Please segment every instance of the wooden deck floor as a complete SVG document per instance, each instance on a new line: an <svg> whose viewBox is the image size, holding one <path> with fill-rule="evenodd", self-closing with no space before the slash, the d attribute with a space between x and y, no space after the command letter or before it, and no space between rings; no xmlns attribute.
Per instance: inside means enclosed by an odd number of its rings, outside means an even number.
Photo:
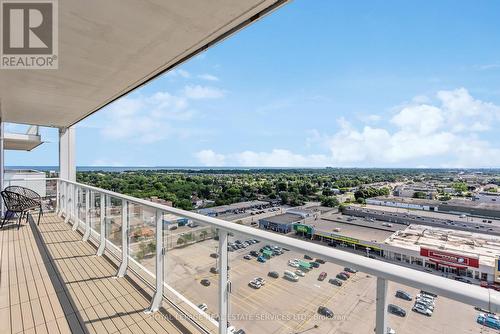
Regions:
<svg viewBox="0 0 500 334"><path fill-rule="evenodd" d="M135 333L191 333L193 328L185 321L168 320L161 314L147 315L143 312L149 304L148 300L140 290L130 279L124 278L117 279L113 277L117 270L107 258L95 256L95 248L87 242L81 241L81 235L73 230L54 214L46 214L38 226L24 223L18 231L12 222L0 230L0 333Z"/></svg>

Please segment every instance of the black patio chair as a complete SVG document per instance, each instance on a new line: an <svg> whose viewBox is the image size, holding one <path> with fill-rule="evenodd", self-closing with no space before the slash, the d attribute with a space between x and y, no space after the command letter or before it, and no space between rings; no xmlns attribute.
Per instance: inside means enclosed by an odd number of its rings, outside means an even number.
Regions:
<svg viewBox="0 0 500 334"><path fill-rule="evenodd" d="M6 220L11 217L17 214L19 215L18 224L18 229L19 229L21 222L22 217L27 214L26 207L26 200L27 198L22 195L18 193L13 192L4 190L0 192L1 195L5 204L6 210L0 228L3 228Z"/></svg>
<svg viewBox="0 0 500 334"><path fill-rule="evenodd" d="M26 198L24 201L26 206L25 210L27 214L29 211L37 209L39 213L37 224L39 226L40 218L43 214L43 210L42 199L40 195L36 192L31 189L25 187L19 186L10 186L5 188L6 191L10 191L21 195Z"/></svg>

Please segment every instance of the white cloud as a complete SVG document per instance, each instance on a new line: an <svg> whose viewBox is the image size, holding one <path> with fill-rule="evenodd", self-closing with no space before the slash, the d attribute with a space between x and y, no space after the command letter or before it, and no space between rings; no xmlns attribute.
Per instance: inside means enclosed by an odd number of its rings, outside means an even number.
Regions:
<svg viewBox="0 0 500 334"><path fill-rule="evenodd" d="M335 134L323 134L316 130L309 130L305 145L309 149L326 149L327 153L321 154L303 154L283 149L273 149L269 151L259 152L249 150L223 155L218 154L211 150L202 157L216 157L227 165L243 166L290 167L313 167L336 166L370 167L397 166L411 167L418 166L453 167L498 167L500 163L500 149L497 143L490 142L478 136L478 131L487 131L500 125L500 106L474 99L465 88L454 90L437 92L435 104L429 99L413 99L410 104L399 107L389 121L387 128L364 125L359 129L343 118L338 119L339 129Z"/></svg>
<svg viewBox="0 0 500 334"><path fill-rule="evenodd" d="M181 77L187 79L191 77L191 75L188 71L181 69L175 69L168 72L167 76L172 77Z"/></svg>
<svg viewBox="0 0 500 334"><path fill-rule="evenodd" d="M500 69L500 64L498 63L494 63L490 64L487 64L475 66L480 70L484 70L482 71L489 70L493 70Z"/></svg>
<svg viewBox="0 0 500 334"><path fill-rule="evenodd" d="M216 76L209 74L200 74L202 75L198 75L198 78L209 81L219 81L219 78Z"/></svg>
<svg viewBox="0 0 500 334"><path fill-rule="evenodd" d="M184 88L184 94L187 98L194 99L215 99L224 97L225 93L224 91L218 88L206 86L196 85L189 85Z"/></svg>
<svg viewBox="0 0 500 334"><path fill-rule="evenodd" d="M211 150L203 150L196 153L195 156L198 160L201 163L206 166L224 166L225 156L221 154L218 154Z"/></svg>
<svg viewBox="0 0 500 334"><path fill-rule="evenodd" d="M396 126L396 131L391 131L384 128L374 128L367 126L360 130L353 127L343 119L339 120L341 130L329 138L329 143L333 164L346 164L359 163L370 166L384 166L390 164L412 166L430 162L444 166L471 167L497 167L500 163L500 151L490 143L477 137L474 133L478 131L487 131L491 122L498 122L500 113L500 107L473 98L465 88L455 90L437 92L437 98L441 105L419 104L412 104L401 108L390 120L392 124Z"/></svg>

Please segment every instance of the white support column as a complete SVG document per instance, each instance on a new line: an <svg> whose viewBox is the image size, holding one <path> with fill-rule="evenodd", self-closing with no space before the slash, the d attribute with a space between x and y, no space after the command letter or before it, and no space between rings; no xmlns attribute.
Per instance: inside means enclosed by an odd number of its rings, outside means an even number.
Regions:
<svg viewBox="0 0 500 334"><path fill-rule="evenodd" d="M158 311L162 305L163 297L164 270L165 250L163 246L163 212L160 210L156 210L156 218L155 216L156 224L156 290L151 303L150 307L144 312L148 313L152 313Z"/></svg>
<svg viewBox="0 0 500 334"><path fill-rule="evenodd" d="M129 228L128 223L128 203L126 200L122 200L122 261L119 268L116 277L125 277L128 265L128 257L129 253L128 240L128 232Z"/></svg>
<svg viewBox="0 0 500 334"><path fill-rule="evenodd" d="M376 305L376 321L375 334L386 334L386 330L387 326L386 322L387 308L387 293L388 285L387 280L379 277L377 278Z"/></svg>
<svg viewBox="0 0 500 334"><path fill-rule="evenodd" d="M97 252L97 256L102 256L104 253L106 245L106 207L111 207L108 203L110 198L106 195L101 193L100 196L100 241L99 246Z"/></svg>
<svg viewBox="0 0 500 334"><path fill-rule="evenodd" d="M76 181L75 149L75 127L71 127L67 128L59 128L59 167L60 169L59 174L60 178L72 181Z"/></svg>
<svg viewBox="0 0 500 334"><path fill-rule="evenodd" d="M81 202L79 200L79 191L78 186L74 185L72 185L73 190L72 193L72 199L73 199L72 203L73 221L73 225L72 230L74 231L78 230L79 224L79 207Z"/></svg>
<svg viewBox="0 0 500 334"><path fill-rule="evenodd" d="M84 241L88 241L91 231L91 211L93 207L92 203L93 195L89 189L86 189L85 192L85 232L82 239Z"/></svg>
<svg viewBox="0 0 500 334"><path fill-rule="evenodd" d="M219 230L219 269L218 267L219 275L219 330L218 334L227 334L228 320L228 295L229 293L228 288L229 284L228 277L228 253L227 249L228 241L228 235L227 231Z"/></svg>

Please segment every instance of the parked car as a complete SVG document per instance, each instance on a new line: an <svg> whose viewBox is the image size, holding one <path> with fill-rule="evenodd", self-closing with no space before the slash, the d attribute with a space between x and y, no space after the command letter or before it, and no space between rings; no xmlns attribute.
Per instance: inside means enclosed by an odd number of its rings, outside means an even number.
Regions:
<svg viewBox="0 0 500 334"><path fill-rule="evenodd" d="M430 292L424 291L426 290L422 290L421 289L420 294L430 296L434 298L435 298L439 297L435 294Z"/></svg>
<svg viewBox="0 0 500 334"><path fill-rule="evenodd" d="M242 329L240 329L233 334L246 334L246 332Z"/></svg>
<svg viewBox="0 0 500 334"><path fill-rule="evenodd" d="M427 308L433 312L434 310L434 305L433 305L421 300L416 300L415 303L415 305L421 305L426 308Z"/></svg>
<svg viewBox="0 0 500 334"><path fill-rule="evenodd" d="M329 281L329 283L337 286L342 286L342 284L343 284L341 280L335 278L331 278Z"/></svg>
<svg viewBox="0 0 500 334"><path fill-rule="evenodd" d="M345 272L352 273L357 273L357 270L349 267L345 267L344 270Z"/></svg>
<svg viewBox="0 0 500 334"><path fill-rule="evenodd" d="M214 258L218 258L218 254L216 253L212 253L211 252L210 257Z"/></svg>
<svg viewBox="0 0 500 334"><path fill-rule="evenodd" d="M405 317L406 315L406 311L402 308L398 306L393 304L389 304L388 307L387 311L392 314L397 315L401 317Z"/></svg>
<svg viewBox="0 0 500 334"><path fill-rule="evenodd" d="M412 310L415 312L426 315L427 316L431 316L433 312L428 308L427 308L421 304L417 303L413 306Z"/></svg>
<svg viewBox="0 0 500 334"><path fill-rule="evenodd" d="M401 290L397 290L395 296L402 299L409 301L411 301L413 299L411 295L405 291Z"/></svg>
<svg viewBox="0 0 500 334"><path fill-rule="evenodd" d="M257 259L258 262L265 263L266 261L266 260L263 256L259 256Z"/></svg>
<svg viewBox="0 0 500 334"><path fill-rule="evenodd" d="M314 259L310 256L306 254L305 256L304 254L304 259L308 260L312 260Z"/></svg>
<svg viewBox="0 0 500 334"><path fill-rule="evenodd" d="M295 273L297 275L301 277L304 277L305 275L305 273L304 272L300 270L296 270Z"/></svg>
<svg viewBox="0 0 500 334"><path fill-rule="evenodd" d="M325 272L321 272L318 277L319 282L320 281L322 281L327 277L327 273Z"/></svg>
<svg viewBox="0 0 500 334"><path fill-rule="evenodd" d="M255 281L260 283L262 286L265 285L266 281L261 277L258 277L254 278Z"/></svg>
<svg viewBox="0 0 500 334"><path fill-rule="evenodd" d="M261 283L255 280L253 280L248 283L249 286L255 289L260 289L262 285Z"/></svg>
<svg viewBox="0 0 500 334"><path fill-rule="evenodd" d="M350 273L343 271L345 272L342 272L340 273L348 277L349 279L351 275L352 274L348 274Z"/></svg>
<svg viewBox="0 0 500 334"><path fill-rule="evenodd" d="M210 285L210 281L207 279L203 279L199 282L204 286L208 286Z"/></svg>
<svg viewBox="0 0 500 334"><path fill-rule="evenodd" d="M500 321L497 317L490 314L480 313L479 314L476 321L480 324L490 328L496 329L500 329Z"/></svg>
<svg viewBox="0 0 500 334"><path fill-rule="evenodd" d="M310 262L310 265L314 268L319 268L320 264L317 262Z"/></svg>
<svg viewBox="0 0 500 334"><path fill-rule="evenodd" d="M258 255L260 254L256 251L254 250L250 252L250 255L256 257L260 256Z"/></svg>
<svg viewBox="0 0 500 334"><path fill-rule="evenodd" d="M272 271L268 273L268 276L274 278L279 278L279 273L275 271Z"/></svg>
<svg viewBox="0 0 500 334"><path fill-rule="evenodd" d="M319 259L319 258L314 261L321 264L323 264L326 262L322 259Z"/></svg>
<svg viewBox="0 0 500 334"><path fill-rule="evenodd" d="M324 306L320 306L318 309L318 314L325 316L329 318L333 318L334 316L333 311L332 311L328 308Z"/></svg>
<svg viewBox="0 0 500 334"><path fill-rule="evenodd" d="M455 276L454 278L455 280L469 284L472 284L472 281L466 278L459 276Z"/></svg>
<svg viewBox="0 0 500 334"><path fill-rule="evenodd" d="M348 280L348 277L345 275L341 273L340 273L336 275L336 278L340 279L344 281Z"/></svg>
<svg viewBox="0 0 500 334"><path fill-rule="evenodd" d="M198 308L204 312L207 311L208 307L205 303L201 303L203 304L199 304L198 307Z"/></svg>
<svg viewBox="0 0 500 334"><path fill-rule="evenodd" d="M253 258L249 255L245 255L243 258L247 260L251 260Z"/></svg>
<svg viewBox="0 0 500 334"><path fill-rule="evenodd" d="M211 267L210 269L210 273L217 274L218 273L218 269L215 267Z"/></svg>

